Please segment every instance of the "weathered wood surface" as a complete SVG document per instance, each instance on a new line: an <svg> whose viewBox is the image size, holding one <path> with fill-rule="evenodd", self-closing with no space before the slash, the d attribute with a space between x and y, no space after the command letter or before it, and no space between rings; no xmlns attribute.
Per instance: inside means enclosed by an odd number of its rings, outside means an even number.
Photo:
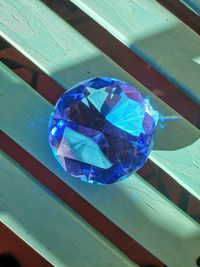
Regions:
<svg viewBox="0 0 200 267"><path fill-rule="evenodd" d="M89 225L78 215L68 207L62 203L59 199L39 183L34 178L11 159L5 153L0 153L0 221L1 221L46 259L54 266L63 267L72 266L77 267L84 266L91 267L96 266L100 267L105 266L124 266L131 267L138 266L131 261L106 239Z"/></svg>
<svg viewBox="0 0 200 267"><path fill-rule="evenodd" d="M128 179L110 186L99 186L84 183L67 175L57 162L51 152L47 139L47 129L49 116L53 106L5 66L1 63L0 68L0 77L1 83L0 92L2 101L0 104L0 114L4 114L0 118L0 123L3 131L18 143L34 157L59 177L88 201L124 231L167 265L172 267L195 266L195 260L198 256L200 244L200 228L198 224L148 184L136 174L133 175ZM41 193L41 189L34 186L32 190L41 195L38 199L28 191L27 195L36 202L34 207L41 206L40 202L46 197ZM13 201L13 208L9 214L13 214L13 223L8 226L15 228L15 218L17 210L16 205L22 209L24 216L26 215L26 210L23 204ZM58 206L57 202L52 199L47 204L49 196L46 196L47 200L44 200L45 206L44 210L49 209L50 217ZM11 189L11 196L7 193L7 197L3 205L11 197L10 201L15 198L13 190L17 190L18 186L8 184L3 191L3 195ZM62 206L63 215L59 214L54 220L59 220L62 229L65 218L65 210ZM6 178L7 183L12 183L11 178ZM25 206L28 200L23 199ZM37 243L34 247L40 250ZM10 165L5 168L12 169ZM14 232L19 232L18 227ZM21 185L23 192L25 187ZM39 210L37 214L43 214ZM19 177L24 180L26 177ZM29 186L32 188L32 181ZM18 234L23 237L20 231ZM121 266L125 266L120 261ZM16 173L15 169L11 170Z"/></svg>
<svg viewBox="0 0 200 267"><path fill-rule="evenodd" d="M95 20L103 27L122 42L145 60L167 78L177 85L196 102L200 104L200 87L199 83L200 65L197 61L200 54L200 37L186 25L161 5L155 0L136 0L132 1L128 0L100 0L70 0L79 7Z"/></svg>
<svg viewBox="0 0 200 267"><path fill-rule="evenodd" d="M150 159L172 176L178 182L195 196L200 199L200 171L199 164L200 142L199 138L200 132L140 84L94 46L74 29L39 1L20 0L16 2L11 0L1 0L0 11L0 20L1 18L0 31L1 35L11 43L38 66L66 89L78 82L96 76L111 76L127 81L134 85L145 95L151 97L152 104L156 107L163 116L179 117L172 121L168 121L165 128L157 131L156 143L150 157ZM129 1L131 6L136 1ZM196 74L196 66L192 72ZM198 51L199 47L193 51ZM53 91L53 88L48 89ZM53 21L53 23L48 22Z"/></svg>

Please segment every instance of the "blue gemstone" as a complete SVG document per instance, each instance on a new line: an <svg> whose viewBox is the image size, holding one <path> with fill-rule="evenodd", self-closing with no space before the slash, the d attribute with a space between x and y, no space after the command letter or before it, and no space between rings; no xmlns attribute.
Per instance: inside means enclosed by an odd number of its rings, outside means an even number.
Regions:
<svg viewBox="0 0 200 267"><path fill-rule="evenodd" d="M69 174L89 183L106 184L113 183L126 177L140 169L145 163L152 148L155 129L158 119L158 112L153 110L148 100L143 98L139 92L132 86L122 81L116 79L104 77L100 77L85 81L78 84L60 97L50 117L48 137L51 148L56 158L61 165Z"/></svg>

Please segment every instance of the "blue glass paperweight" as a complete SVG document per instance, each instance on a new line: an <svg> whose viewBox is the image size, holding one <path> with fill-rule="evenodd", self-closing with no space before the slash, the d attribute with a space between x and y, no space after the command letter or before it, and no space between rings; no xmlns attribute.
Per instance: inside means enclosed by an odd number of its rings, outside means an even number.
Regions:
<svg viewBox="0 0 200 267"><path fill-rule="evenodd" d="M145 163L152 148L155 131L158 119L158 112L153 110L148 99L143 98L141 94L131 85L116 79L104 77L99 77L82 82L76 85L60 97L51 115L49 124L48 139L53 152L57 160L65 170L71 175L89 183L108 184L113 183L126 177L140 169Z"/></svg>

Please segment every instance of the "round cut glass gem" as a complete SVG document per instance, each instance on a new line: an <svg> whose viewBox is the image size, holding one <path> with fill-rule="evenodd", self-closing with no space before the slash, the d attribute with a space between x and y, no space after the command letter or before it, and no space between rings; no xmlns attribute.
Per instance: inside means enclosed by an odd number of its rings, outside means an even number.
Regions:
<svg viewBox="0 0 200 267"><path fill-rule="evenodd" d="M104 77L99 77L79 83L60 97L51 115L49 123L48 139L53 152L56 158L63 168L71 175L91 183L105 184L109 184L125 178L142 167L145 163L152 148L155 129L158 119L158 112L153 110L148 99L143 98L139 92L132 86L122 81L116 79Z"/></svg>

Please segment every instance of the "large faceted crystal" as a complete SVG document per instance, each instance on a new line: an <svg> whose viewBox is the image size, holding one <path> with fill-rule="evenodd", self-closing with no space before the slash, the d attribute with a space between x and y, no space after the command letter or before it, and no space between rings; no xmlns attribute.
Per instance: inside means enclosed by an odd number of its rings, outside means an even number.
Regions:
<svg viewBox="0 0 200 267"><path fill-rule="evenodd" d="M106 184L113 183L126 177L141 168L145 163L151 150L153 143L153 138L158 118L158 112L153 110L148 100L143 98L139 92L132 86L122 81L110 78L102 77L85 81L78 84L68 91L63 94L58 101L50 117L48 138L50 145L55 156L58 161L67 172L71 175L91 183Z"/></svg>

